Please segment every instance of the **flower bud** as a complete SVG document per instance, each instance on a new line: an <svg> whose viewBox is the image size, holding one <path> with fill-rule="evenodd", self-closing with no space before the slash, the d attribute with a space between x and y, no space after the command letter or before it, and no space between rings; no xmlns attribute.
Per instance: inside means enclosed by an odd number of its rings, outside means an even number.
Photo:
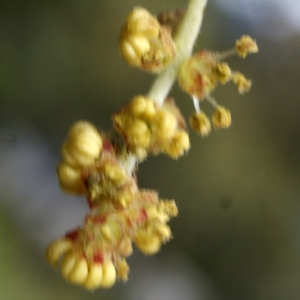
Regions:
<svg viewBox="0 0 300 300"><path fill-rule="evenodd" d="M91 124L87 122L83 121L79 121L72 126L69 132L68 138L62 147L61 152L63 160L68 164L74 167L85 167L93 163L94 160L99 156L102 149L103 143L100 135L95 127Z"/></svg>
<svg viewBox="0 0 300 300"><path fill-rule="evenodd" d="M117 184L121 184L126 178L126 174L125 173L120 166L116 165L113 165L109 163L106 163L105 168L105 175L112 181Z"/></svg>
<svg viewBox="0 0 300 300"><path fill-rule="evenodd" d="M124 280L122 281L127 281L128 279L129 267L126 261L127 260L121 259L123 260L118 261L116 266L117 272L117 276L118 278Z"/></svg>
<svg viewBox="0 0 300 300"><path fill-rule="evenodd" d="M61 264L61 272L63 276L67 279L69 279L68 278L75 266L78 260L78 258L74 251L70 250L64 255Z"/></svg>
<svg viewBox="0 0 300 300"><path fill-rule="evenodd" d="M232 77L232 81L236 84L238 88L238 92L241 94L245 94L244 93L249 91L251 86L251 80L246 79L244 75L239 72L234 72L233 76Z"/></svg>
<svg viewBox="0 0 300 300"><path fill-rule="evenodd" d="M125 131L126 138L129 144L133 146L134 147L141 147L145 148L149 145L150 141L150 132L147 127L146 123L140 120L136 120L131 123L128 126Z"/></svg>
<svg viewBox="0 0 300 300"><path fill-rule="evenodd" d="M103 269L102 264L96 263L91 263L89 266L89 273L87 278L83 285L86 289L91 290L93 290L97 288L101 285L103 273Z"/></svg>
<svg viewBox="0 0 300 300"><path fill-rule="evenodd" d="M131 108L131 110L132 114L136 117L140 117L145 111L147 105L146 102L146 98L144 96L140 95L138 95L133 98L130 104Z"/></svg>
<svg viewBox="0 0 300 300"><path fill-rule="evenodd" d="M159 23L154 16L152 16L150 12L145 9L141 7L135 7L133 11L127 16L126 25L127 23L127 31L130 32L140 32L144 33L147 37L152 38L157 38L159 34L160 29L160 25Z"/></svg>
<svg viewBox="0 0 300 300"><path fill-rule="evenodd" d="M103 264L103 269L102 278L100 286L103 288L109 288L114 285L114 284L116 280L116 270L114 265L110 259L109 261L105 261Z"/></svg>
<svg viewBox="0 0 300 300"><path fill-rule="evenodd" d="M227 63L223 62L219 62L214 69L216 76L220 83L224 85L225 84L230 80L231 76L231 70Z"/></svg>
<svg viewBox="0 0 300 300"><path fill-rule="evenodd" d="M161 241L168 241L171 237L171 230L169 226L165 224L160 222L156 222L156 224L153 224L153 229L152 229L155 234L159 237Z"/></svg>
<svg viewBox="0 0 300 300"><path fill-rule="evenodd" d="M217 79L216 75L214 71L216 67L217 63L217 57L212 52L206 51L200 51L192 56L183 63L179 70L178 77L178 81L181 88L187 93L192 96L196 97L200 100L202 100L212 92L215 88L217 84Z"/></svg>
<svg viewBox="0 0 300 300"><path fill-rule="evenodd" d="M143 117L151 120L156 114L157 110L155 105L153 101L149 98L145 98L145 102L146 106L143 114Z"/></svg>
<svg viewBox="0 0 300 300"><path fill-rule="evenodd" d="M248 53L257 53L258 51L258 47L255 40L254 40L248 35L243 35L240 39L236 41L236 45L235 48L237 53L240 57L244 58L246 57Z"/></svg>
<svg viewBox="0 0 300 300"><path fill-rule="evenodd" d="M121 256L126 257L132 254L133 251L131 239L128 237L124 237L121 241L118 246L118 250Z"/></svg>
<svg viewBox="0 0 300 300"><path fill-rule="evenodd" d="M226 128L230 127L231 123L231 115L229 110L224 107L220 106L218 106L215 112L212 117L212 122L215 128L219 129L222 128Z"/></svg>
<svg viewBox="0 0 300 300"><path fill-rule="evenodd" d="M60 188L66 192L76 194L80 194L84 193L85 189L85 187L81 177L81 170L73 167L63 162L58 165L57 170L57 175L59 180Z"/></svg>
<svg viewBox="0 0 300 300"><path fill-rule="evenodd" d="M103 236L108 242L114 242L121 238L122 233L122 229L120 224L116 222L110 222L102 225L100 229Z"/></svg>
<svg viewBox="0 0 300 300"><path fill-rule="evenodd" d="M73 245L72 241L69 241L71 240L65 238L61 238L51 243L46 250L46 258L49 263L54 266L56 266L60 257L65 253L71 249L72 249Z"/></svg>
<svg viewBox="0 0 300 300"><path fill-rule="evenodd" d="M134 67L141 67L141 61L143 54L148 52L151 48L150 43L147 38L143 36L144 35L138 33L126 34L126 35L123 33L119 42L120 51L123 57L129 65L133 66Z"/></svg>
<svg viewBox="0 0 300 300"><path fill-rule="evenodd" d="M201 112L195 112L191 115L189 120L191 126L195 132L201 134L203 137L208 135L210 133L211 129L210 121L204 113L205 112L199 111Z"/></svg>
<svg viewBox="0 0 300 300"><path fill-rule="evenodd" d="M155 73L160 72L167 65L174 60L176 52L175 51L175 46L170 31L165 27L160 25L154 16L153 16L145 9L139 7L136 8L128 15L126 24L123 28L119 40L119 45L120 51L123 57L131 66L138 67L144 70Z"/></svg>
<svg viewBox="0 0 300 300"><path fill-rule="evenodd" d="M145 254L152 255L156 253L160 250L161 246L161 242L159 237L153 233L146 231L148 230L142 229L138 229L135 235L135 239L134 240L136 245L139 249L139 250Z"/></svg>
<svg viewBox="0 0 300 300"><path fill-rule="evenodd" d="M71 128L69 132L68 141L72 146L76 150L84 155L96 158L99 156L103 144L102 139L97 129L90 123L86 121L79 121L74 124Z"/></svg>
<svg viewBox="0 0 300 300"><path fill-rule="evenodd" d="M156 115L157 128L157 132L158 136L162 139L171 138L174 134L177 128L177 120L173 113L167 110L159 110Z"/></svg>
<svg viewBox="0 0 300 300"><path fill-rule="evenodd" d="M164 145L164 148L167 154L171 157L175 159L176 159L182 155L186 151L190 148L190 144L189 137L186 131L182 130L178 130L174 135L170 141Z"/></svg>
<svg viewBox="0 0 300 300"><path fill-rule="evenodd" d="M83 284L86 280L88 276L88 267L86 259L82 258L79 258L76 262L75 266L69 274L67 278L68 281L74 284L79 285Z"/></svg>

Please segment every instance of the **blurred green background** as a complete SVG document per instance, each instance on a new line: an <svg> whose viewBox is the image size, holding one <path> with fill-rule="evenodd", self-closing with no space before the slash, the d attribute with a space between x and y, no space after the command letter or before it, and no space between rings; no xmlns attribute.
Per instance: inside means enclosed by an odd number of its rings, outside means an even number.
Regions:
<svg viewBox="0 0 300 300"><path fill-rule="evenodd" d="M156 13L173 8L182 8L186 4L184 0L102 1L63 0L59 1L2 1L0 5L0 255L1 299L99 299L114 300L241 299L300 300L300 117L299 85L300 71L300 28L289 27L287 20L277 18L278 9L269 9L273 1L265 1L262 9L250 5L259 15L248 16L219 5L222 1L209 1L200 37L195 48L219 51L231 48L237 38L246 33L256 38L260 52L245 59L235 58L227 60L231 67L242 72L254 82L251 92L241 97L232 84L217 89L213 94L219 103L231 109L233 124L229 130L213 131L208 138L202 139L190 131L192 147L188 155L175 162L163 156L150 158L139 167L138 176L140 187L157 189L162 198L176 198L180 213L171 223L174 239L155 257L146 257L135 251L129 261L131 270L129 283L118 283L110 290L100 290L90 293L66 283L59 274L46 264L43 255L47 243L83 221L87 208L83 199L66 196L58 188L55 170L59 157L60 146L71 124L78 119L87 119L103 129L111 129L111 115L134 95L147 92L153 80L153 76L128 67L118 53L117 41L120 29L128 12L137 4L143 6ZM192 101L175 85L172 94L187 120L193 109ZM213 112L212 108L205 104L201 107L209 114Z"/></svg>

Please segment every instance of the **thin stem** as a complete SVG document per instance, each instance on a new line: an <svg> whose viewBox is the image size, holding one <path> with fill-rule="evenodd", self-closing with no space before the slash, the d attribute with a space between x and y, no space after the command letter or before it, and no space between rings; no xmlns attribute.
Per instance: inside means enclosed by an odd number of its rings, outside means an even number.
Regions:
<svg viewBox="0 0 300 300"><path fill-rule="evenodd" d="M230 49L228 50L222 51L222 52L217 54L218 61L219 60L223 60L229 57L236 55L236 50L234 49Z"/></svg>
<svg viewBox="0 0 300 300"><path fill-rule="evenodd" d="M208 95L204 98L215 108L218 108L219 106L219 105L214 98Z"/></svg>
<svg viewBox="0 0 300 300"><path fill-rule="evenodd" d="M172 87L176 79L178 71L181 65L190 55L200 30L203 18L203 14L207 1L208 0L190 0L188 6L187 10L180 24L175 37L174 40L176 47L176 57L173 63L155 79L149 91L147 96L153 100L158 106L162 106L164 101ZM127 171L131 173L135 166L136 158L130 154L125 160L123 164Z"/></svg>
<svg viewBox="0 0 300 300"><path fill-rule="evenodd" d="M201 112L200 111L200 105L199 100L196 96L192 96L194 107L197 113Z"/></svg>
<svg viewBox="0 0 300 300"><path fill-rule="evenodd" d="M175 37L174 38L177 53L176 54L176 58L172 65L170 66L158 76L152 85L148 93L148 97L150 98L160 106L162 105L176 79L178 70L181 65L190 55L192 51L195 42L199 33L201 26L203 17L203 13L207 2L207 0L190 0L187 10L180 24Z"/></svg>

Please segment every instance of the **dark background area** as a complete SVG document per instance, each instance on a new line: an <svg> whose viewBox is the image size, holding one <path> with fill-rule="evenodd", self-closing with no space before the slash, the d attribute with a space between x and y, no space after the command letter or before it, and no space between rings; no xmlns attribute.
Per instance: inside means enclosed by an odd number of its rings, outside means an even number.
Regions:
<svg viewBox="0 0 300 300"><path fill-rule="evenodd" d="M253 81L251 92L243 96L238 94L233 84L219 87L213 94L219 103L230 109L233 121L231 129L212 132L208 138L202 139L190 130L192 147L188 155L176 161L163 156L151 157L139 167L138 176L140 187L158 190L162 198L175 198L180 212L178 217L170 222L174 237L155 257L146 257L135 251L129 262L131 270L128 284L118 283L110 290L98 290L92 293L67 284L44 260L44 250L49 242L71 228L82 223L87 209L84 199L63 195L58 186L55 171L61 145L71 124L78 119L87 119L103 130L111 128L111 115L134 95L148 92L154 76L128 67L118 54L117 39L127 13L137 4L145 7L155 14L171 8L184 7L185 1L101 1L64 0L60 1L15 1L0 1L0 263L1 299L94 299L165 300L189 299L298 300L300 296L300 117L300 83L300 28L291 27L287 19L277 18L278 11L271 1L264 1L260 8L258 4L246 15L219 5L223 1L209 1L206 11L202 30L195 49L227 50L243 34L249 34L257 40L260 52L244 60L236 57L227 60L232 69L240 71ZM193 109L192 101L175 85L171 93L187 120ZM207 103L201 106L209 115L214 111Z"/></svg>

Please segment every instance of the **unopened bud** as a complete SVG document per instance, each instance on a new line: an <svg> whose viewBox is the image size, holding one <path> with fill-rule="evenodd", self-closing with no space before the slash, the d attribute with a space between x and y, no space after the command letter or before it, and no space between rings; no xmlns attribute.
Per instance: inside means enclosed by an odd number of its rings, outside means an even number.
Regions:
<svg viewBox="0 0 300 300"><path fill-rule="evenodd" d="M57 170L57 174L59 181L59 182L61 189L68 193L79 194L80 194L84 193L85 189L84 184L81 177L81 170L73 167L63 162L58 165Z"/></svg>
<svg viewBox="0 0 300 300"><path fill-rule="evenodd" d="M159 237L153 233L147 231L143 229L139 229L136 233L135 238L135 243L139 250L145 254L152 255L156 253L160 250L161 246L161 242Z"/></svg>
<svg viewBox="0 0 300 300"><path fill-rule="evenodd" d="M155 73L160 72L167 65L174 60L176 52L175 51L175 46L169 30L165 27L160 25L156 18L143 8L137 7L128 15L126 25L123 27L119 41L120 51L123 57L131 66L138 67L144 70Z"/></svg>
<svg viewBox="0 0 300 300"><path fill-rule="evenodd" d="M102 278L100 286L103 288L109 288L114 285L114 284L116 280L116 270L114 265L110 259L109 261L105 261L103 264L103 269Z"/></svg>
<svg viewBox="0 0 300 300"><path fill-rule="evenodd" d="M232 77L232 81L237 85L238 91L240 94L244 94L244 93L249 91L251 87L251 80L246 79L244 75L239 72L235 72L233 76Z"/></svg>
<svg viewBox="0 0 300 300"><path fill-rule="evenodd" d="M144 33L147 37L157 38L159 34L160 26L159 22L156 19L150 12L145 9L141 7L135 7L133 11L127 16L126 29L127 27L128 32L140 32Z"/></svg>
<svg viewBox="0 0 300 300"><path fill-rule="evenodd" d="M157 113L156 117L157 127L157 133L158 135L161 139L170 138L173 136L177 128L177 120L175 116L170 111L166 110L159 110Z"/></svg>
<svg viewBox="0 0 300 300"><path fill-rule="evenodd" d="M190 148L190 144L189 137L186 131L182 130L178 130L174 135L169 142L164 145L165 150L168 155L173 158L176 159L182 155Z"/></svg>
<svg viewBox="0 0 300 300"><path fill-rule="evenodd" d="M199 112L195 112L191 115L189 120L191 126L195 132L202 135L203 137L208 135L210 133L211 129L210 121L209 120L205 114L205 113L201 111Z"/></svg>
<svg viewBox="0 0 300 300"><path fill-rule="evenodd" d="M143 147L145 148L149 145L150 141L150 133L146 124L146 123L140 120L136 120L134 121L128 125L128 127L125 132L126 138L130 145L139 147Z"/></svg>
<svg viewBox="0 0 300 300"><path fill-rule="evenodd" d="M91 263L89 266L89 273L87 278L83 285L86 289L91 290L93 290L100 286L101 282L102 282L103 270L102 264L97 263Z"/></svg>
<svg viewBox="0 0 300 300"><path fill-rule="evenodd" d="M73 245L72 241L68 240L70 239L63 238L61 239L59 239L51 243L46 250L46 258L49 263L54 266L56 266L60 257L65 253L70 250L72 249Z"/></svg>
<svg viewBox="0 0 300 300"><path fill-rule="evenodd" d="M212 122L215 128L219 129L222 128L226 128L230 127L231 123L231 115L229 110L224 107L220 106L218 106L215 112L212 117Z"/></svg>
<svg viewBox="0 0 300 300"><path fill-rule="evenodd" d="M118 278L124 280L122 281L127 281L128 279L129 267L126 261L127 260L121 260L119 261L118 261L116 266L117 272L117 276Z"/></svg>
<svg viewBox="0 0 300 300"><path fill-rule="evenodd" d="M219 62L221 63L218 63L214 70L218 80L219 80L220 83L224 85L225 84L230 80L231 76L231 70L227 63L223 62Z"/></svg>
<svg viewBox="0 0 300 300"><path fill-rule="evenodd" d="M236 41L236 45L235 48L237 53L240 57L244 58L246 57L248 53L257 53L258 51L258 47L255 40L254 40L248 35L243 35L240 39Z"/></svg>

